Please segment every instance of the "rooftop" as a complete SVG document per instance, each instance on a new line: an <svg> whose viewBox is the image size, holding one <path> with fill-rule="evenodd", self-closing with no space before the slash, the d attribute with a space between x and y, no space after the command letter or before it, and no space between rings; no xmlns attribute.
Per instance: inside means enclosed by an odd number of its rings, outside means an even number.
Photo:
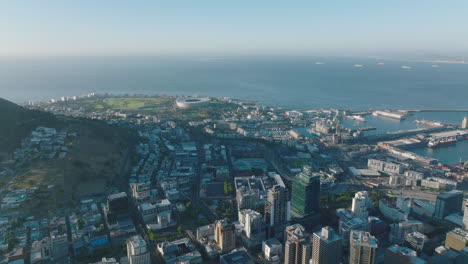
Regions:
<svg viewBox="0 0 468 264"><path fill-rule="evenodd" d="M415 240L421 241L422 240L427 240L428 238L427 236L422 233L416 231L414 232L408 233L406 236Z"/></svg>
<svg viewBox="0 0 468 264"><path fill-rule="evenodd" d="M130 242L134 248L146 247L146 244L145 239L144 241L140 235L134 235L136 236L132 236L129 241L130 241Z"/></svg>
<svg viewBox="0 0 468 264"><path fill-rule="evenodd" d="M112 200L122 198L127 197L127 194L124 192L119 192L121 193L112 194L108 196L108 200Z"/></svg>
<svg viewBox="0 0 468 264"><path fill-rule="evenodd" d="M358 217L355 217L343 223L342 227L347 229L352 230L364 225L367 225L367 221L363 219Z"/></svg>
<svg viewBox="0 0 468 264"><path fill-rule="evenodd" d="M201 231L205 230L212 229L214 228L214 224L209 224L207 225L201 226L196 229Z"/></svg>
<svg viewBox="0 0 468 264"><path fill-rule="evenodd" d="M406 247L399 246L395 244L395 245L388 247L387 250L392 252L395 253L405 256L412 257L417 257L417 253L413 250L410 249Z"/></svg>
<svg viewBox="0 0 468 264"><path fill-rule="evenodd" d="M449 235L449 234L456 237L457 238L463 240L468 241L468 231L464 230L460 228L456 228L446 234Z"/></svg>
<svg viewBox="0 0 468 264"><path fill-rule="evenodd" d="M441 193L438 195L438 198L445 199L453 197L458 195L462 195L463 197L463 192L458 190L452 190L452 191Z"/></svg>
<svg viewBox="0 0 468 264"><path fill-rule="evenodd" d="M350 242L354 245L365 246L375 248L378 248L377 239L369 233L368 232L360 231L351 231L350 238L351 236L351 240Z"/></svg>
<svg viewBox="0 0 468 264"><path fill-rule="evenodd" d="M429 202L421 200L414 200L414 203L419 206L431 212L434 212L435 210L435 205Z"/></svg>
<svg viewBox="0 0 468 264"><path fill-rule="evenodd" d="M279 239L273 238L269 239L264 241L265 245L271 248L274 247L279 247L283 245L277 240Z"/></svg>
<svg viewBox="0 0 468 264"><path fill-rule="evenodd" d="M163 199L158 202L154 203L148 202L140 204L141 209L143 210L147 210L155 208L161 206L171 205L170 201L167 199Z"/></svg>
<svg viewBox="0 0 468 264"><path fill-rule="evenodd" d="M326 241L328 243L340 240L342 239L342 237L336 233L334 229L331 227L327 226L320 229L322 230L315 233L313 234L317 236L322 240Z"/></svg>
<svg viewBox="0 0 468 264"><path fill-rule="evenodd" d="M225 263L234 264L241 264L248 263L252 262L252 258L250 256L247 252L245 248L240 248L232 251L232 252L221 256L220 259L221 260Z"/></svg>

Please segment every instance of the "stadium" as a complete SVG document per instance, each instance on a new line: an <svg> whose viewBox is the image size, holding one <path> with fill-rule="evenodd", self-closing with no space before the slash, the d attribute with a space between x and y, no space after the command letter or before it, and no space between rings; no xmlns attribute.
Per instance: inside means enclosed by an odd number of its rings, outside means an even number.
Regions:
<svg viewBox="0 0 468 264"><path fill-rule="evenodd" d="M176 101L176 106L179 108L185 108L183 109L190 108L194 108L198 107L205 106L209 103L211 99L206 97L190 97L186 98L177 98Z"/></svg>

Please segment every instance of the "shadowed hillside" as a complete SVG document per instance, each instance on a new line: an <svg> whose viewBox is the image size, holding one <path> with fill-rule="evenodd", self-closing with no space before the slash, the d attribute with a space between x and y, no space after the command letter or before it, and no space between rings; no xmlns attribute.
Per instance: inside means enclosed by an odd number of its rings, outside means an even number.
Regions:
<svg viewBox="0 0 468 264"><path fill-rule="evenodd" d="M5 185L9 188L18 189L39 188L39 195L23 206L24 211L33 215L41 215L49 211L54 210L73 200L78 200L91 195L106 193L111 190L123 188L127 182L126 177L128 173L132 149L137 140L137 136L133 130L116 126L97 120L56 116L50 113L34 110L30 110L0 98L0 161L8 159L15 163L3 165L12 173L0 177L0 186ZM48 152L35 145L21 144L22 140L31 137L31 132L39 126L54 128L69 135L74 133L74 136L66 136L63 144L66 149L65 155L60 158L58 154L52 155ZM19 156L13 159L11 153L16 149L21 149ZM23 153L38 153L38 155L29 155ZM43 150L46 155L39 155ZM49 186L53 186L52 190Z"/></svg>
<svg viewBox="0 0 468 264"><path fill-rule="evenodd" d="M34 110L27 109L4 99L0 98L0 154L11 151L20 144L21 139L29 135L34 128L40 125L49 125L56 122L55 118L52 114Z"/></svg>

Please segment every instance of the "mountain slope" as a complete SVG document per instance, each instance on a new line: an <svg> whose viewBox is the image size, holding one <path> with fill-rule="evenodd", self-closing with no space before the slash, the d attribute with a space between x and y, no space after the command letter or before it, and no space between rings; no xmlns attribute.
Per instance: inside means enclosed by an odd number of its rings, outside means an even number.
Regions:
<svg viewBox="0 0 468 264"><path fill-rule="evenodd" d="M31 110L25 108L4 99L0 98L0 154L11 151L21 143L21 139L29 135L34 128L42 124L46 124L54 122L55 118L52 114L39 111Z"/></svg>

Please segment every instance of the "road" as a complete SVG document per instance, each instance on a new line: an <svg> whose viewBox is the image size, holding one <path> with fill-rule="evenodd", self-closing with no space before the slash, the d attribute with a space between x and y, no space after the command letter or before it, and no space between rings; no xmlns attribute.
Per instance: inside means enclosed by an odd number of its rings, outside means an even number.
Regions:
<svg viewBox="0 0 468 264"><path fill-rule="evenodd" d="M201 165L203 161L202 159L203 155L203 148L202 141L200 138L196 138L198 139L195 139L197 143L197 155L198 161L197 163L195 176L192 194L192 203L194 203L201 212L207 217L209 222L214 222L214 221L219 219L219 218L208 206L202 199L200 199L201 177L202 170L201 169Z"/></svg>
<svg viewBox="0 0 468 264"><path fill-rule="evenodd" d="M265 160L271 164L277 172L277 173L281 175L284 180L284 183L289 186L293 178L293 175L281 164L281 160L278 155L275 148L266 146L265 155Z"/></svg>
<svg viewBox="0 0 468 264"><path fill-rule="evenodd" d="M73 244L73 240L72 235L70 222L68 214L65 214L66 225L68 232L67 230L67 235L68 247L70 258L70 262L71 264L75 264L76 262L76 258Z"/></svg>
<svg viewBox="0 0 468 264"><path fill-rule="evenodd" d="M392 191L393 192L392 196L396 196L401 193L406 196L408 196L414 199L422 200L426 201L435 202L437 198L438 193L425 192L421 191L409 190L396 190L388 189L388 191Z"/></svg>

